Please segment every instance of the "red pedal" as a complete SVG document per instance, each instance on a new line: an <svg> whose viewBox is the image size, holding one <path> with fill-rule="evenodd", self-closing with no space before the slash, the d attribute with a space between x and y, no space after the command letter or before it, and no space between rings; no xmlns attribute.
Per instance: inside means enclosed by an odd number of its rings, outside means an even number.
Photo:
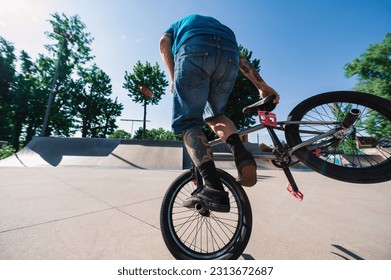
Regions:
<svg viewBox="0 0 391 280"><path fill-rule="evenodd" d="M304 197L304 195L299 191L295 192L292 188L292 185L291 187L290 183L288 183L287 188L287 189L297 200L302 201Z"/></svg>
<svg viewBox="0 0 391 280"><path fill-rule="evenodd" d="M271 126L275 127L277 124L277 119L276 114L275 114L271 112L265 111L260 111L259 109L258 114L260 121L260 123L266 126Z"/></svg>

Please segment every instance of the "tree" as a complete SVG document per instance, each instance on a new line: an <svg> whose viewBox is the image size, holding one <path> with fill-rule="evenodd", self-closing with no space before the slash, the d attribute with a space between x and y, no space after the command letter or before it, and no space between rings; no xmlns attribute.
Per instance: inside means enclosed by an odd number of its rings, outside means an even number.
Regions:
<svg viewBox="0 0 391 280"><path fill-rule="evenodd" d="M11 139L12 130L11 121L12 117L11 102L11 92L14 85L15 71L15 65L16 57L14 53L14 46L9 42L0 36L0 117L0 140L10 141Z"/></svg>
<svg viewBox="0 0 391 280"><path fill-rule="evenodd" d="M115 124L115 118L120 115L124 105L110 99L112 92L111 78L95 64L91 68L79 69L79 74L80 78L75 82L71 96L74 109L81 125L82 137L105 137L117 127Z"/></svg>
<svg viewBox="0 0 391 280"><path fill-rule="evenodd" d="M1 146L0 147L0 160L8 157L14 154L17 151L10 145L3 145Z"/></svg>
<svg viewBox="0 0 391 280"><path fill-rule="evenodd" d="M77 130L81 128L83 136L100 137L105 137L116 129L115 118L121 114L123 105L109 97L112 93L111 81L108 75L91 62L94 57L90 54L91 50L90 45L93 39L89 33L85 31L85 26L78 16L69 17L64 14L54 13L50 21L54 31L45 33L52 42L45 47L48 51L48 55L40 54L34 62L26 52L22 50L18 60L15 55L13 45L0 36L0 139L10 142L14 149L19 150L22 139L26 143L43 130L46 136L50 135L69 136L74 135ZM43 120L49 120L49 115L44 119L45 107L50 115L50 124L44 129Z"/></svg>
<svg viewBox="0 0 391 280"><path fill-rule="evenodd" d="M41 56L42 64L46 66L46 70L52 78L47 87L52 89L49 98L47 112L54 111L50 116L51 128L50 126L46 132L45 121L43 127L45 136L52 134L64 136L70 136L75 132L74 125L74 112L72 109L71 99L69 95L71 91L72 79L72 74L75 73L76 68L81 68L95 57L90 54L91 50L90 45L93 40L90 33L84 31L86 27L77 15L69 17L63 14L54 13L49 21L53 28L53 32L45 32L48 38L56 42L51 45L49 44L45 46L49 53L49 57L45 57ZM46 120L50 117L47 113ZM59 98L55 99L56 95Z"/></svg>
<svg viewBox="0 0 391 280"><path fill-rule="evenodd" d="M387 33L384 40L380 43L376 44L371 44L365 53L363 53L360 57L345 65L345 75L348 77L357 76L358 82L354 89L358 91L361 91L373 94L386 99L391 100L391 33ZM382 116L372 112L369 118L362 124L365 128L372 136L381 137L390 137L391 133L391 124Z"/></svg>
<svg viewBox="0 0 391 280"><path fill-rule="evenodd" d="M57 54L61 49L61 44L65 41L65 48L62 49L63 59L64 59L63 63L68 65L69 69L62 69L67 71L63 71L62 75L70 74L72 69L73 69L77 66L84 65L93 60L94 56L91 53L91 44L94 40L90 33L85 31L86 25L83 23L78 15L69 17L63 13L61 15L58 13L54 13L51 20L49 20L53 28L53 32L45 32L48 38L57 42L52 45L46 45L45 47L51 54Z"/></svg>
<svg viewBox="0 0 391 280"><path fill-rule="evenodd" d="M148 104L157 105L161 99L163 94L165 93L165 89L168 85L168 81L165 79L165 75L163 71L161 71L159 66L156 62L155 66L153 66L147 61L144 66L139 60L133 68L133 73L125 72L125 82L122 86L129 91L128 95L134 102L138 103L142 103L144 108L143 127L143 135L145 136L146 126L146 122L147 108L146 110ZM153 95L150 97L143 94L141 90L142 87L147 87L152 91Z"/></svg>
<svg viewBox="0 0 391 280"><path fill-rule="evenodd" d="M358 83L355 87L355 90L371 93L384 98L391 100L391 33L387 33L384 40L380 43L376 44L371 44L365 53L360 56L360 59L356 58L352 62L345 65L345 75L348 77L356 76L358 79Z"/></svg>
<svg viewBox="0 0 391 280"><path fill-rule="evenodd" d="M141 127L135 133L133 137L133 139L141 139L160 140L182 140L182 135L176 135L174 134L170 131L164 130L163 128L147 130L144 131Z"/></svg>
<svg viewBox="0 0 391 280"><path fill-rule="evenodd" d="M101 119L103 124L103 129L100 133L101 137L107 137L108 134L110 134L115 131L116 127L117 129L118 127L116 124L116 117L120 116L122 112L123 108L123 104L119 103L118 100L118 96L113 102L111 99L107 99L106 105L102 109Z"/></svg>
<svg viewBox="0 0 391 280"><path fill-rule="evenodd" d="M11 144L12 143L14 149L18 150L20 145L20 140L23 128L23 127L27 122L28 116L31 112L31 106L30 105L34 99L35 88L37 85L37 81L35 67L30 57L26 52L22 50L20 55L21 67L21 71L15 77L15 86L12 92L12 108L13 116L12 123L13 127Z"/></svg>
<svg viewBox="0 0 391 280"><path fill-rule="evenodd" d="M233 89L227 102L225 110L225 115L233 121L238 130L240 130L248 127L256 122L254 118L255 114L245 115L241 112L243 108L248 105L259 101L260 97L258 91L251 81L246 78L239 70L238 75ZM249 62L251 66L258 71L260 70L260 60L256 59L251 59L252 55L252 52L248 50L241 45L239 45L239 49L240 55L246 58ZM204 127L204 131L210 141L217 137L206 124Z"/></svg>
<svg viewBox="0 0 391 280"><path fill-rule="evenodd" d="M28 102L28 114L26 117L24 128L25 130L25 135L24 144L28 143L32 138L35 135L42 129L42 125L45 109L47 105L48 98L50 91L49 85L52 80L52 70L53 63L41 54L39 56L35 62L33 62L29 69L28 80L31 80L31 90ZM20 74L26 76L24 68L22 68ZM25 60L29 59L27 56ZM23 61L23 58L20 59Z"/></svg>
<svg viewBox="0 0 391 280"><path fill-rule="evenodd" d="M117 139L129 139L131 138L131 134L130 133L125 131L126 130L116 130L112 132L108 137L108 138Z"/></svg>

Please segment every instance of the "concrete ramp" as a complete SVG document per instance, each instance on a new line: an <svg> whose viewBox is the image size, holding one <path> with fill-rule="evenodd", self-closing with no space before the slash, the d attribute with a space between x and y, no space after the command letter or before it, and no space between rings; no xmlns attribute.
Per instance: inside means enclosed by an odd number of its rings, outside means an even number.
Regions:
<svg viewBox="0 0 391 280"><path fill-rule="evenodd" d="M100 165L102 166L123 167L133 167L143 169L183 169L183 143L179 141L157 141L147 140L141 141L133 140L123 141L104 159Z"/></svg>
<svg viewBox="0 0 391 280"><path fill-rule="evenodd" d="M35 136L29 144L15 155L0 161L0 166L25 167L62 166L79 166L128 168L149 169L173 169L179 170L191 167L191 161L184 149L182 141L127 140L115 139L85 138L36 137ZM235 164L231 153L226 144L221 144L213 148L215 161L217 167L224 169L236 169ZM245 143L246 149L253 153L257 161L258 169L277 169L270 160L274 158L273 153L266 153L260 152L258 144ZM293 167L294 169L305 168L302 164L298 164Z"/></svg>
<svg viewBox="0 0 391 280"><path fill-rule="evenodd" d="M183 144L179 141L128 140L112 139L83 138L34 137L28 145L14 155L10 157L0 161L0 166L21 166L29 167L52 166L105 166L124 167L144 169L182 169L183 165Z"/></svg>

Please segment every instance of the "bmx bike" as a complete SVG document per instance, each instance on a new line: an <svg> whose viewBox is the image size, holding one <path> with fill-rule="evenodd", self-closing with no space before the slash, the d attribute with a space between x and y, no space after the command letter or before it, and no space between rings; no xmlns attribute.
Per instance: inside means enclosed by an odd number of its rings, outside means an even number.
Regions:
<svg viewBox="0 0 391 280"><path fill-rule="evenodd" d="M277 121L275 114L271 112L274 108L273 97L267 97L243 109L243 113L257 111L261 123L238 133L244 135L266 128L274 145L273 153L254 155L255 158L271 159L274 165L282 169L288 180L288 191L299 200L303 199L303 195L299 190L290 171L289 167L299 162L319 173L337 180L354 183L376 183L391 180L391 102L371 94L349 91L336 91L316 95L301 102L290 113L286 121ZM160 216L160 223L162 235L167 248L176 259L198 259L202 260L221 259L238 259L247 245L250 238L252 227L252 212L249 200L242 186L237 183L234 177L219 168L218 172L225 189L229 193L231 209L228 213L215 212L198 205L193 209L184 208L181 203L197 189L204 187L203 180L195 166L174 180L167 190L162 202ZM275 130L284 130L286 144L279 140ZM212 147L223 142L218 139L210 142Z"/></svg>

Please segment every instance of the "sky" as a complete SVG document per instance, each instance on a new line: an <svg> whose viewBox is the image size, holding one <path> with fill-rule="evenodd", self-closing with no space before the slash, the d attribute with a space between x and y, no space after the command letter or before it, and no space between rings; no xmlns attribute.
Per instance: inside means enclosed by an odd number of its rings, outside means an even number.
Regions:
<svg viewBox="0 0 391 280"><path fill-rule="evenodd" d="M253 59L259 59L261 63L260 73L264 80L280 94L281 100L275 111L279 120L284 120L295 105L306 98L319 93L337 90L352 90L357 81L353 78L346 78L344 74L344 65L363 54L370 45L381 42L387 32L391 32L391 0L256 0L102 0L0 0L0 35L15 46L17 55L24 49L31 57L36 58L39 53L45 53L44 45L51 42L44 33L52 30L48 21L55 12L64 13L68 16L78 15L94 39L91 45L96 64L111 77L113 88L113 99L117 97L124 106L122 116L117 119L118 128L131 132L132 124L119 119L143 119L143 109L141 104L133 103L123 86L125 71L131 72L137 61L158 63L168 79L158 48L158 42L163 32L175 21L189 14L195 13L214 17L235 31L238 43L253 52ZM160 128L171 130L172 95L167 87L166 93L158 105L147 106L147 129ZM264 135L251 135L250 141L257 142L260 136L262 143ZM134 122L133 131L142 126L142 123Z"/></svg>

